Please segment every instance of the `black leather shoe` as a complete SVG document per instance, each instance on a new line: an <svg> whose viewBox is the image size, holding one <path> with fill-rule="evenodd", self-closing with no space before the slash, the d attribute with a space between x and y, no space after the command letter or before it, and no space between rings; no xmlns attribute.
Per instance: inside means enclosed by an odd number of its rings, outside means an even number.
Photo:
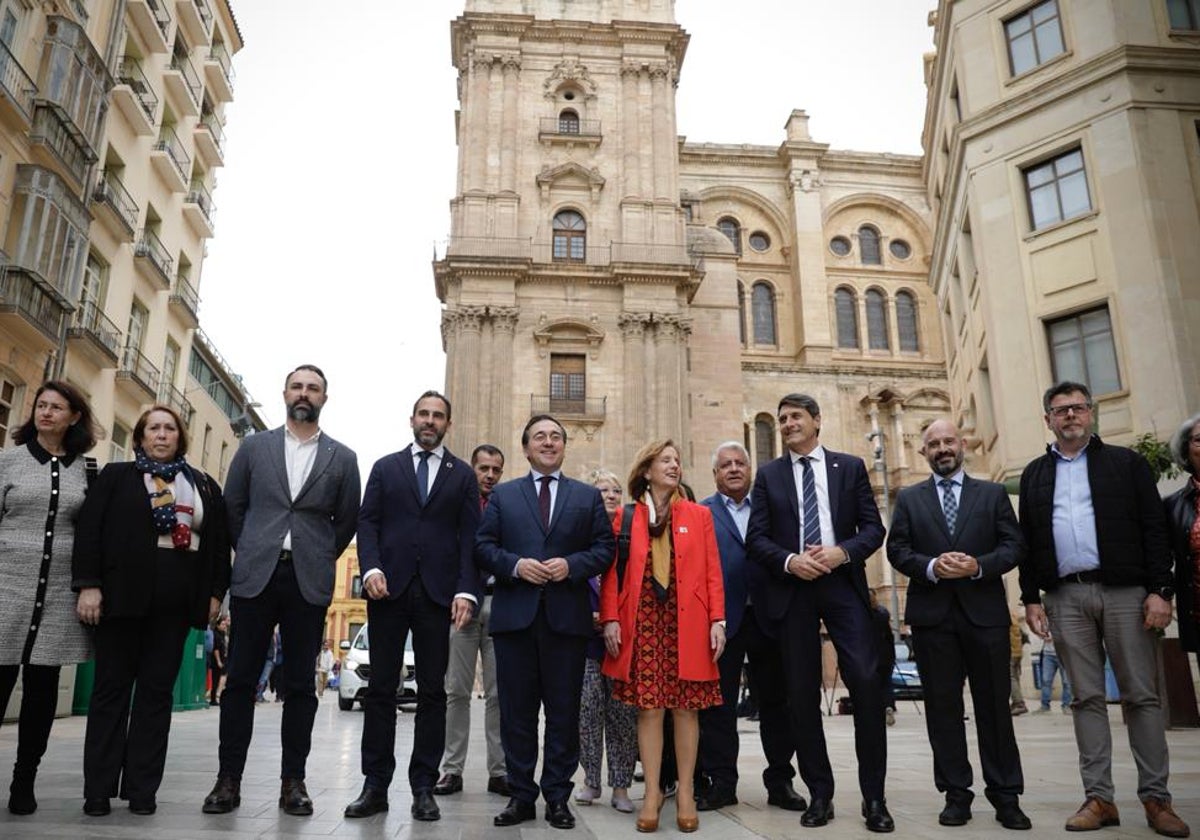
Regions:
<svg viewBox="0 0 1200 840"><path fill-rule="evenodd" d="M202 808L202 812L208 814L220 814L227 813L240 806L240 781L229 777L219 776L212 790L205 799Z"/></svg>
<svg viewBox="0 0 1200 840"><path fill-rule="evenodd" d="M345 807L343 815L347 818L365 818L381 812L385 812L389 809L387 793L385 789L371 785L365 784L359 796Z"/></svg>
<svg viewBox="0 0 1200 840"><path fill-rule="evenodd" d="M287 814L295 816L310 816L313 812L313 803L307 792L304 780L300 779L282 779L281 784L281 792L279 800L279 805Z"/></svg>
<svg viewBox="0 0 1200 840"><path fill-rule="evenodd" d="M732 790L716 786L712 786L707 792L696 798L696 806L698 811L711 811L738 804L738 798Z"/></svg>
<svg viewBox="0 0 1200 840"><path fill-rule="evenodd" d="M996 807L996 821L1000 822L1004 828L1012 830L1029 830L1033 827L1031 821L1016 803Z"/></svg>
<svg viewBox="0 0 1200 840"><path fill-rule="evenodd" d="M803 827L819 827L825 825L834 818L834 810L831 799L814 798L799 821Z"/></svg>
<svg viewBox="0 0 1200 840"><path fill-rule="evenodd" d="M110 801L108 797L96 797L92 798L85 798L83 810L86 815L94 817L105 816L109 815L111 811Z"/></svg>
<svg viewBox="0 0 1200 840"><path fill-rule="evenodd" d="M958 801L948 800L945 806L939 815L938 820L939 824L943 826L962 826L972 819L970 804Z"/></svg>
<svg viewBox="0 0 1200 840"><path fill-rule="evenodd" d="M500 827L512 826L536 818L536 810L534 804L530 802L524 802L512 796L505 808L493 820L495 826Z"/></svg>
<svg viewBox="0 0 1200 840"><path fill-rule="evenodd" d="M487 785L487 792L509 797L512 797L512 789L506 777L502 776L494 776L489 778Z"/></svg>
<svg viewBox="0 0 1200 840"><path fill-rule="evenodd" d="M433 793L437 795L449 795L463 791L463 783L461 775L447 773L442 776L433 788Z"/></svg>
<svg viewBox="0 0 1200 840"><path fill-rule="evenodd" d="M562 800L557 802L547 802L545 808L545 819L553 828L560 829L573 829L576 824L575 818L569 809L566 800Z"/></svg>
<svg viewBox="0 0 1200 840"><path fill-rule="evenodd" d="M411 813L414 819L420 821L440 821L440 811L435 799L431 790L413 791L413 801L411 809Z"/></svg>
<svg viewBox="0 0 1200 840"><path fill-rule="evenodd" d="M129 809L132 814L145 816L148 815L153 815L156 811L157 806L154 797L147 799L129 799Z"/></svg>
<svg viewBox="0 0 1200 840"><path fill-rule="evenodd" d="M804 797L796 792L791 783L782 784L768 790L768 805L791 811L802 812L807 809L808 804Z"/></svg>
<svg viewBox="0 0 1200 840"><path fill-rule="evenodd" d="M883 833L893 832L895 828L894 822L887 809L885 799L867 801L863 803L862 812L868 831Z"/></svg>
<svg viewBox="0 0 1200 840"><path fill-rule="evenodd" d="M10 795L7 806L10 813L17 815L29 815L36 812L38 805L34 791L35 773L15 768L10 789Z"/></svg>

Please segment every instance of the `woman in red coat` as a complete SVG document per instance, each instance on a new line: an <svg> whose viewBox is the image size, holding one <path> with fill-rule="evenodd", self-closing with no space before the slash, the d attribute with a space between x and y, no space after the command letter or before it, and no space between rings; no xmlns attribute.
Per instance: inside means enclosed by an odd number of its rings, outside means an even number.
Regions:
<svg viewBox="0 0 1200 840"><path fill-rule="evenodd" d="M645 445L637 455L628 482L630 497L635 503L627 564L615 563L603 577L599 618L604 625L606 655L602 672L615 679L614 697L637 708L638 745L645 778L646 793L636 827L640 832L656 831L663 800L660 784L664 711L671 708L678 774L677 826L686 833L699 828L693 785L699 733L698 710L722 703L716 662L725 646L723 578L711 514L707 508L686 500L680 490L681 470L679 451L672 441L666 440ZM614 525L620 533L620 515Z"/></svg>

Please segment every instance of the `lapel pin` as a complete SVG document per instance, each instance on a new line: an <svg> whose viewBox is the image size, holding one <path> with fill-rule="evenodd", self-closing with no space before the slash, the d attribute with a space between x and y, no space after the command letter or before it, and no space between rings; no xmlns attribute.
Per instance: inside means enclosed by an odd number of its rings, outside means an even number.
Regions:
<svg viewBox="0 0 1200 840"><path fill-rule="evenodd" d="M685 526L680 526L677 533L684 534L688 533L688 528Z"/></svg>

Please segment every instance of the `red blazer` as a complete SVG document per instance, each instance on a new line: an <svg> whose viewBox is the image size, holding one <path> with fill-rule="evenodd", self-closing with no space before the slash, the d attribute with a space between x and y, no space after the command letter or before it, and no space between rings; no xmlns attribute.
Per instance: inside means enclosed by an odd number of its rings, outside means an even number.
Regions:
<svg viewBox="0 0 1200 840"><path fill-rule="evenodd" d="M719 680L719 673L710 648L711 622L724 619L725 603L722 572L711 512L704 506L689 501L679 501L672 505L671 522L675 556L674 584L677 588L679 679L694 681ZM634 512L629 559L624 575L624 586L618 592L617 569L615 562L603 576L600 600L600 622L619 621L622 643L617 657L605 656L601 671L608 676L631 682L632 653L637 647L635 632L637 608L650 547L647 506L638 502ZM620 531L622 510L614 520L614 530Z"/></svg>

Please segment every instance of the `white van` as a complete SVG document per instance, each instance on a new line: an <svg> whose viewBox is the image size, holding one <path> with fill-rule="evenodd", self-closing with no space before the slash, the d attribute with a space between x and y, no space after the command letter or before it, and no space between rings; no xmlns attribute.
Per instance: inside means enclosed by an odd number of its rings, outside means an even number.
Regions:
<svg viewBox="0 0 1200 840"><path fill-rule="evenodd" d="M356 701L362 702L370 679L370 646L368 632L368 625L364 625L352 643L343 642L341 646L346 653L341 666L338 690L338 706L343 711L352 710ZM401 683L397 690L396 702L398 706L415 705L417 697L417 687L415 673L415 659L412 648L412 632L407 635L403 660L404 668Z"/></svg>

